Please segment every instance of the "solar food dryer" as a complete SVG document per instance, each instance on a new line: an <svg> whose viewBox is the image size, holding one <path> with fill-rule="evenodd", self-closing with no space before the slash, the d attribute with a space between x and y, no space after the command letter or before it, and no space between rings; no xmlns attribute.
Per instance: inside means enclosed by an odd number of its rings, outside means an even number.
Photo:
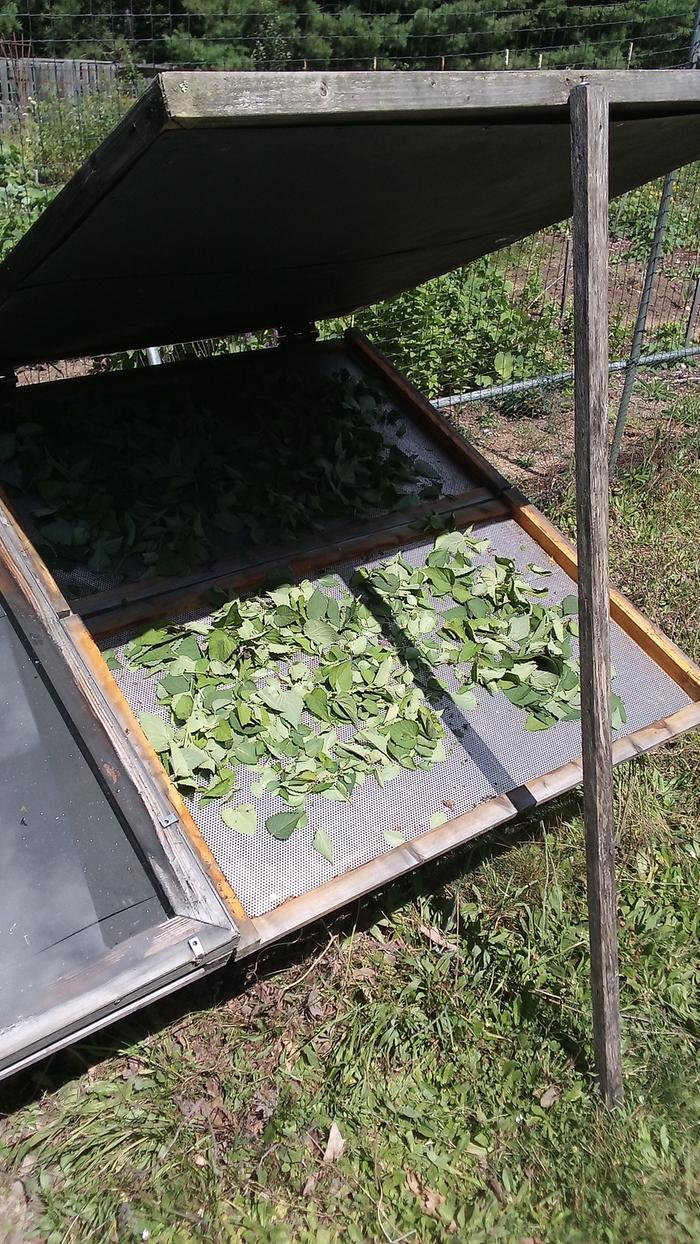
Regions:
<svg viewBox="0 0 700 1244"><path fill-rule="evenodd" d="M229 431L231 459L243 434L265 437L265 422L235 395L289 373L307 383L340 372L380 390L387 413L380 435L430 466L434 495L388 511L371 507L351 520L330 514L294 539L218 534L211 557L181 573L156 575L134 563L115 576L90 559L68 566L51 541L38 539L33 485L6 478L0 509L0 686L3 703L0 802L0 1068L8 1074L228 962L242 958L585 780L596 1062L606 1098L620 1099L611 767L700 724L700 670L607 582L607 200L700 156L700 78L692 71L537 73L167 73L160 75L0 266L0 369L3 374L3 429L68 427L77 410L119 429L120 413L169 402L173 411L203 407ZM583 721L525 734L521 710L503 695L483 696L471 711L458 709L446 688L444 760L429 769L404 770L386 787L370 778L343 803L310 798L307 824L284 842L267 833L264 818L279 807L242 765L238 800L260 805L254 834L227 827L216 804L177 790L138 717L160 711L149 672L110 658L151 625L208 622L214 587L235 599L281 579L330 583L329 594L352 595L358 569L376 567L399 550L411 567L424 564L440 521L488 538L493 554L525 567L545 563L548 602L580 592ZM315 341L307 326L387 298L571 216L574 211L577 461L579 552L356 330L335 341ZM13 370L25 365L272 328L285 329L281 347L13 388ZM627 723L610 729L608 646ZM120 472L135 447L112 442L109 482L118 505ZM333 852L310 849L320 827ZM270 482L261 478L259 504L265 510ZM151 498L163 466L155 461Z"/></svg>

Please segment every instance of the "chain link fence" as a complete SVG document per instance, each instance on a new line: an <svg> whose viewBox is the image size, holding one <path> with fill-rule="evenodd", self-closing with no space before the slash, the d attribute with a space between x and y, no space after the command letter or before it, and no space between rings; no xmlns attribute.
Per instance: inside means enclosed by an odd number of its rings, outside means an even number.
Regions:
<svg viewBox="0 0 700 1244"><path fill-rule="evenodd" d="M190 6L92 4L85 11L73 0L54 4L0 5L0 229L0 252L5 254L161 67L260 69L388 69L654 67L688 66L693 59L695 0L648 0L643 4L555 4L550 0L528 6L493 0L428 5L408 10L397 0L391 6L297 3L269 0ZM350 322L360 326L423 391L443 407L491 398L505 404L570 381L573 356L570 221L347 319L319 326L326 337ZM666 188L666 221L661 237L657 227L663 183L652 183L613 202L610 217L610 355L615 370L630 372L629 361L678 361L700 350L700 166L688 166ZM165 347L164 357L246 348L252 344L275 344L274 329L242 339ZM89 362L90 367L135 365L147 359L140 353ZM42 369L41 375L69 375L89 365L75 361ZM648 305L642 336L634 330L645 285Z"/></svg>

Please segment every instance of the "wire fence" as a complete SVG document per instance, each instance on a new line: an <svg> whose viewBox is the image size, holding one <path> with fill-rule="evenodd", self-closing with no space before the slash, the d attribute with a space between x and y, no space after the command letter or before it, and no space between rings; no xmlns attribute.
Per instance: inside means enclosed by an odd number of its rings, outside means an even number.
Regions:
<svg viewBox="0 0 700 1244"><path fill-rule="evenodd" d="M648 0L644 3L560 4L547 0L527 6L495 0L430 3L419 9L342 4L320 5L303 0L296 8L285 0L218 0L197 13L184 5L133 4L129 10L68 0L57 4L0 5L0 197L0 253L5 254L161 67L258 69L387 69L655 67L689 66L694 38L695 0ZM557 226L390 301L319 327L326 337L351 322L361 327L423 391L443 406L482 399L504 401L570 380L573 353L570 221ZM656 235L662 182L651 183L612 202L610 217L610 356L619 371L628 369L634 342L636 362L688 359L700 347L700 165L681 169L667 194L664 236L656 238L656 258L641 341L635 339L635 325ZM247 348L252 344L275 344L274 327L244 338L165 348L164 357ZM89 366L131 366L146 360L138 351ZM50 375L75 374L84 364L73 362L44 369Z"/></svg>

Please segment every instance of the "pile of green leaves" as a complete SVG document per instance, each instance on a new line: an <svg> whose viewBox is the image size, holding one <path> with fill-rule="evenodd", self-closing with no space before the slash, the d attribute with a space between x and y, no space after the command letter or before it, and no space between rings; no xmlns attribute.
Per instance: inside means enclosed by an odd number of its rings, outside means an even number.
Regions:
<svg viewBox="0 0 700 1244"><path fill-rule="evenodd" d="M208 622L150 630L128 644L124 654L129 666L159 675L157 698L168 711L169 721L149 712L140 715L143 727L177 786L186 793L198 792L202 802L227 800L238 788L237 770L241 764L255 770L254 795L267 793L281 797L287 809L267 817L266 827L275 838L284 839L306 824L305 801L313 793L331 800L348 800L355 788L372 775L382 786L402 769L425 769L444 758L440 715L428 703L396 649L381 638L381 625L362 601L350 596L340 601L307 580L296 586L283 585L261 596L227 602ZM221 817L228 826L244 833L255 833L257 818L253 804L222 808ZM330 860L332 847L321 829L314 838L314 847Z"/></svg>
<svg viewBox="0 0 700 1244"><path fill-rule="evenodd" d="M558 606L542 603L548 589L528 583L510 557L494 556L486 565L475 560L491 548L488 539L474 539L471 533L447 532L438 537L423 567L409 566L400 554L377 570L359 569L354 580L380 602L375 612L391 617L396 628L412 640L406 656L432 667L454 666L462 682L451 698L463 710L476 706L475 688L482 687L493 693L502 692L511 703L528 710L525 728L530 731L548 728L560 721L580 719L580 675L571 640L578 635L576 595L566 596ZM613 727L618 730L627 720L620 696L613 695ZM539 579L551 575L551 570L529 563L528 570ZM437 603L448 598L456 603L440 611ZM436 684L447 691L447 683L438 679Z"/></svg>
<svg viewBox="0 0 700 1244"><path fill-rule="evenodd" d="M335 579L278 586L262 595L228 601L209 620L151 629L128 643L123 653L128 666L158 677L157 699L168 714L142 713L142 725L177 787L201 800L221 802L223 823L247 835L258 829L255 805L226 803L239 788L239 766L254 770L253 796L277 795L287 807L266 818L266 829L281 840L307 824L305 805L310 794L344 802L370 776L383 785L404 769L427 769L445 759L440 708L447 694L462 712L477 706L477 688L503 693L511 703L527 711L526 730L539 730L580 716L579 668L570 643L577 632L575 596L553 606L542 603L546 589L528 583L509 558L495 556L488 564L478 561L490 546L467 531L440 534L424 565L412 568L400 555L373 569L360 569L353 580L359 591L339 600L324 589ZM435 671L447 665L459 671L458 689L452 692ZM332 858L329 837L319 828L313 844L328 860ZM622 703L614 696L615 727L626 720ZM551 572L531 564L530 571L539 578ZM113 654L107 654L111 669L122 668ZM447 598L456 603L444 610L438 605Z"/></svg>
<svg viewBox="0 0 700 1244"><path fill-rule="evenodd" d="M1 474L34 527L35 538L52 567L66 572L85 567L93 574L132 579L148 573L178 575L223 553L234 538L243 542L294 540L332 520L351 519L374 511L387 512L439 494L438 475L433 465L403 451L397 443L403 429L398 414L385 412L381 393L343 373L308 378L280 371L266 377L249 377L235 391L183 392L125 401L122 389L94 398L97 405L57 399L47 420L20 423L0 437Z"/></svg>

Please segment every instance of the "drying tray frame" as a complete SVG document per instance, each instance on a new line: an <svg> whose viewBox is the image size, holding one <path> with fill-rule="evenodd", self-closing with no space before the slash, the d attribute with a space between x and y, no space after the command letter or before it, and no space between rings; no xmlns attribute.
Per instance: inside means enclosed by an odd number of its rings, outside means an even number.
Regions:
<svg viewBox="0 0 700 1244"><path fill-rule="evenodd" d="M237 926L240 937L234 956L240 959L359 899L420 866L580 784L583 774L581 757L544 774L364 863L260 916L250 918L221 871L200 830L168 776L106 664L96 642L168 612L174 614L204 601L213 586L247 591L263 584L280 559L300 577L355 557L384 552L416 540L416 524L430 513L453 515L457 528L492 519L513 519L566 574L577 581L577 559L573 547L530 501L504 478L359 331L350 328L343 339L349 354L368 378L380 381L388 396L417 420L423 430L478 482L459 497L418 505L409 511L348 526L343 537L330 543L303 542L290 557L288 548L253 567L224 562L182 578L145 580L85 597L69 605L7 504L0 500L0 561L23 599L43 626L77 687L106 734L125 771L131 774L145 805L153 811L165 801L177 814L178 833L186 839L196 860ZM614 764L635 757L700 725L700 669L663 633L618 591L610 590L610 616L643 651L682 688L692 702L679 711L614 741ZM161 824L159 835L177 873L183 851L175 838L163 835ZM338 342L286 347L320 353Z"/></svg>

